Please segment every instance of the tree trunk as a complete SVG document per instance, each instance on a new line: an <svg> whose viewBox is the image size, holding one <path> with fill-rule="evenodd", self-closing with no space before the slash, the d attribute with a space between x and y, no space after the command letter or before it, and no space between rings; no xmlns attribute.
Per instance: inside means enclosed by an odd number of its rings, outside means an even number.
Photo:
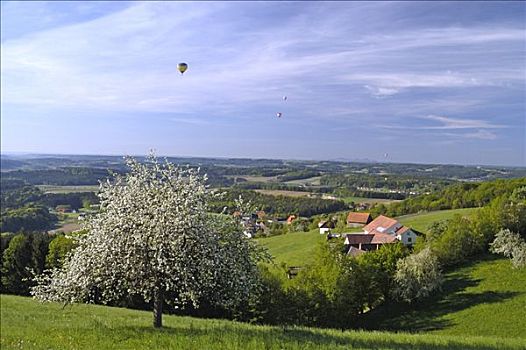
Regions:
<svg viewBox="0 0 526 350"><path fill-rule="evenodd" d="M154 294L153 316L153 326L156 328L161 328L162 326L162 315L164 298L164 294L161 288L157 288Z"/></svg>

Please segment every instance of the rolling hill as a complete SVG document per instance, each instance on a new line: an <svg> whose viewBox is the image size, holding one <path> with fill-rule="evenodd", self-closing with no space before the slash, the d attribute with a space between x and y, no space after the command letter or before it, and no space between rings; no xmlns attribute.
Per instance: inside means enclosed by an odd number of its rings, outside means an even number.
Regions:
<svg viewBox="0 0 526 350"><path fill-rule="evenodd" d="M349 331L300 327L285 327L259 326L223 320L193 318L168 315L164 317L165 328L158 330L151 326L151 312L124 309L94 305L76 305L64 308L58 304L43 304L26 297L1 295L1 333L0 346L3 350L20 349L38 350L43 349L135 349L235 349L285 349L289 350L330 349L423 349L440 350L444 349L471 350L480 349L491 350L524 349L523 339L473 336L444 336L423 334L419 335L404 333Z"/></svg>

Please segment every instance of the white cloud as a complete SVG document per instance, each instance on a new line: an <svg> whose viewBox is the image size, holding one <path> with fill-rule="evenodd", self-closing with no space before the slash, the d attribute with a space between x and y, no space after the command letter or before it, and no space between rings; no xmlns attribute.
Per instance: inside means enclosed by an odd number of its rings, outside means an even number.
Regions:
<svg viewBox="0 0 526 350"><path fill-rule="evenodd" d="M437 126L422 126L416 128L425 129L484 129L489 129L504 128L508 126L503 125L493 124L487 121L478 119L467 119L455 118L433 115L429 115L424 117L419 118L434 121L441 123L441 125Z"/></svg>
<svg viewBox="0 0 526 350"><path fill-rule="evenodd" d="M89 21L45 31L2 43L2 103L100 108L106 110L193 113L230 113L236 110L245 112L259 108L264 111L278 108L281 94L290 95L289 104L302 105L300 115L327 118L334 116L326 111L354 109L385 113L383 105L372 106L359 94L364 88L374 97L395 96L401 92L419 88L476 88L524 81L524 64L516 61L516 50L509 50L503 57L499 50L508 49L507 45L524 40L524 31L505 27L482 28L433 28L414 31L405 30L371 35L362 30L364 10L377 13L377 4L352 4L340 12L330 11L334 16L319 16L320 6L289 16L277 26L251 23L259 19L256 11L274 3L165 3L144 2L136 4L122 11ZM178 61L188 61L190 68L182 78L175 68ZM417 104L422 111L422 101L417 98L403 106L389 106L391 112ZM489 51L483 59L477 56L486 45L499 49L493 54ZM508 57L511 64L500 67L494 64L494 58ZM437 70L444 60L451 67ZM434 58L438 54L447 53L447 58ZM353 25L349 18L355 18L358 24ZM392 5L378 4L382 8Z"/></svg>
<svg viewBox="0 0 526 350"><path fill-rule="evenodd" d="M486 130L478 130L475 132L471 133L467 133L463 135L464 137L471 138L482 139L489 140L493 140L497 138L497 135L493 132Z"/></svg>

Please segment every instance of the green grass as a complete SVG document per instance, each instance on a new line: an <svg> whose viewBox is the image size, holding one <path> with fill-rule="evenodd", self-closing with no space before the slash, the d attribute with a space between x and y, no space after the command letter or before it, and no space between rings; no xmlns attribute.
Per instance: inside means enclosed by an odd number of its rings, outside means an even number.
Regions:
<svg viewBox="0 0 526 350"><path fill-rule="evenodd" d="M41 304L29 298L4 295L1 298L1 336L0 345L3 350L20 349L95 349L99 350L110 349L212 349L289 349L293 350L308 349L426 349L434 350L449 349L467 350L482 349L523 349L524 343L519 339L510 339L487 337L421 335L401 333L346 331L297 327L282 327L258 326L222 320L199 319L190 317L164 316L164 328L160 330L153 329L151 325L152 316L150 312L91 305L76 305L63 309L59 304Z"/></svg>
<svg viewBox="0 0 526 350"><path fill-rule="evenodd" d="M376 198L356 197L353 196L349 197L344 197L339 199L343 200L346 204L352 203L350 202L359 203L383 203L385 204L394 202L398 202L401 200L388 199Z"/></svg>
<svg viewBox="0 0 526 350"><path fill-rule="evenodd" d="M442 292L435 295L413 305L401 304L385 305L371 312L365 319L365 328L379 329L395 331L426 331L432 334L445 335L483 335L491 337L512 337L522 338L523 349L526 349L526 269L518 270L512 268L509 260L488 255L475 262L466 265L447 274L446 279Z"/></svg>
<svg viewBox="0 0 526 350"><path fill-rule="evenodd" d="M311 253L319 242L323 242L326 240L326 236L319 233L319 228L308 232L296 232L283 235L266 238L257 239L259 243L267 248L277 264L285 263L290 266L302 266L312 261L313 256Z"/></svg>
<svg viewBox="0 0 526 350"><path fill-rule="evenodd" d="M401 223L405 225L413 228L418 231L422 232L426 232L430 224L436 221L446 220L451 218L458 214L465 216L469 216L476 212L479 208L465 208L461 209L457 209L436 211L414 214L407 215L401 216L397 218Z"/></svg>
<svg viewBox="0 0 526 350"><path fill-rule="evenodd" d="M277 264L285 263L290 266L302 266L312 261L313 255L313 250L319 242L324 242L327 236L318 234L320 230L316 229L308 232L296 232L278 236L258 239L259 243L267 247ZM475 212L478 208L470 208L466 209L461 209L437 211L403 216L398 218L403 224L411 227L424 233L432 222L451 218L456 214L469 215ZM347 228L345 232L361 231L361 228Z"/></svg>
<svg viewBox="0 0 526 350"><path fill-rule="evenodd" d="M312 194L309 192L299 191L279 190L274 190L256 189L254 191L262 194L276 196L299 197L307 197Z"/></svg>
<svg viewBox="0 0 526 350"><path fill-rule="evenodd" d="M37 187L45 193L68 193L91 192L99 192L99 185L83 185L67 186L45 185L37 185Z"/></svg>

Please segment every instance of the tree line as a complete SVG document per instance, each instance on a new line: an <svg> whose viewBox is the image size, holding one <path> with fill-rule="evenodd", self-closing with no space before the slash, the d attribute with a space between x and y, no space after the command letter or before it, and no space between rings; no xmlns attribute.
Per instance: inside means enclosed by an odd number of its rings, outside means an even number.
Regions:
<svg viewBox="0 0 526 350"><path fill-rule="evenodd" d="M437 192L413 197L407 199L403 201L387 205L383 204L379 204L371 210L372 214L377 215L385 215L394 217L424 211L480 207L487 205L491 201L499 196L512 193L515 189L526 185L526 178L505 180L501 179L487 182L477 183L455 183Z"/></svg>
<svg viewBox="0 0 526 350"><path fill-rule="evenodd" d="M215 212L222 212L226 206L228 214L236 211L236 199L242 196L244 200L249 201L258 210L262 210L271 215L285 218L289 215L294 214L302 216L310 216L323 213L327 213L339 211L347 209L347 205L342 201L317 198L299 197L292 197L279 195L277 196L263 194L252 191L233 189L224 190L224 195L210 203L210 209Z"/></svg>
<svg viewBox="0 0 526 350"><path fill-rule="evenodd" d="M37 231L49 230L58 220L57 216L49 212L49 207L54 208L59 205L67 205L73 210L77 210L83 207L88 207L92 204L97 204L99 200L95 193L90 192L76 193L44 193L38 188L19 179L2 178L0 191L1 211L0 232Z"/></svg>

